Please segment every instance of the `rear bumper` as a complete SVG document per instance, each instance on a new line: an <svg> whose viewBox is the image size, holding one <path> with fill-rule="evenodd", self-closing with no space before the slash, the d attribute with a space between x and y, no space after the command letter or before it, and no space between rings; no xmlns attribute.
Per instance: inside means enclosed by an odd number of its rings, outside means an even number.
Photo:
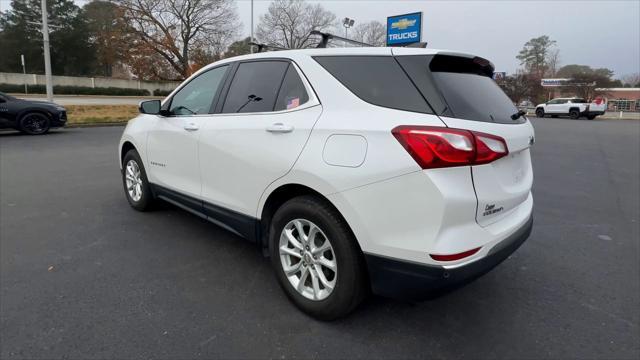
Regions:
<svg viewBox="0 0 640 360"><path fill-rule="evenodd" d="M532 230L533 218L531 215L528 220L511 235L493 247L485 257L467 265L451 269L440 266L418 264L369 254L365 254L366 261L369 273L372 289L375 294L389 297L413 300L421 300L432 298L470 282L489 271L511 255L529 236Z"/></svg>
<svg viewBox="0 0 640 360"><path fill-rule="evenodd" d="M597 116L604 115L605 113L605 111L590 111L588 110L581 113L582 116Z"/></svg>

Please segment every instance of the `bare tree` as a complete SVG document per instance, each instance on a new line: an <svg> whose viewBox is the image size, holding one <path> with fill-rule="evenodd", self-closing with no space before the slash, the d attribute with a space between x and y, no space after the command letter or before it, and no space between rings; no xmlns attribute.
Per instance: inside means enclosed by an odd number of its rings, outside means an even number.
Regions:
<svg viewBox="0 0 640 360"><path fill-rule="evenodd" d="M238 25L235 3L231 0L115 0L125 10L124 15L129 23L131 32L135 34L146 47L152 50L170 66L180 77L185 78L195 71L197 66L192 62L191 53L197 49L206 49L213 52L219 52L227 46L235 33Z"/></svg>
<svg viewBox="0 0 640 360"><path fill-rule="evenodd" d="M318 43L319 40L309 34L313 30L325 31L334 27L336 23L336 16L331 12L326 10L319 4L311 5L302 0L275 0L269 6L267 13L261 16L257 27L256 36L259 41L271 45L287 48L303 48L310 47Z"/></svg>
<svg viewBox="0 0 640 360"><path fill-rule="evenodd" d="M640 87L640 73L632 73L634 74L629 74L622 77L622 82L625 86L632 87Z"/></svg>
<svg viewBox="0 0 640 360"><path fill-rule="evenodd" d="M555 48L550 49L547 55L547 60L546 58L547 66L547 76L554 77L555 77L558 70L559 70L560 64L560 51L559 49L554 47Z"/></svg>
<svg viewBox="0 0 640 360"><path fill-rule="evenodd" d="M532 79L531 75L525 73L519 70L515 75L508 76L499 83L499 85L510 99L517 105L523 100L529 100L532 94L533 88L537 85L536 80Z"/></svg>
<svg viewBox="0 0 640 360"><path fill-rule="evenodd" d="M375 46L379 46L381 47L386 45L386 26L379 22L374 20L366 23L359 24L354 28L354 32L353 39L362 42Z"/></svg>

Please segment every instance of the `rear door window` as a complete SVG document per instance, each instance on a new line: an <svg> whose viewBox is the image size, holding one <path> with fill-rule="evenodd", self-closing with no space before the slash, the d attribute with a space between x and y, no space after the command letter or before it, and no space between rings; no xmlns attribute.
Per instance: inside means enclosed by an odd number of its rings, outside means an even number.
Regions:
<svg viewBox="0 0 640 360"><path fill-rule="evenodd" d="M255 61L240 63L239 65L230 86L222 109L222 113L270 112L274 110L279 90L288 67L289 63L285 61Z"/></svg>
<svg viewBox="0 0 640 360"><path fill-rule="evenodd" d="M392 56L318 56L313 58L334 77L359 98L374 105L408 111L424 113L433 113L426 101L396 61Z"/></svg>
<svg viewBox="0 0 640 360"><path fill-rule="evenodd" d="M279 92L274 109L275 111L288 110L298 107L307 102L309 99L306 89L295 68L292 64L289 64L288 68L281 86Z"/></svg>

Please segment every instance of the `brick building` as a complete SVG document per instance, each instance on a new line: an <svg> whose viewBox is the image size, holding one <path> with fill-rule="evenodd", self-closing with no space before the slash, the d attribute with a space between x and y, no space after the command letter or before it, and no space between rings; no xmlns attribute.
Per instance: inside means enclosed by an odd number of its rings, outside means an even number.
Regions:
<svg viewBox="0 0 640 360"><path fill-rule="evenodd" d="M596 88L596 94L607 99L609 111L629 111L640 112L640 88ZM553 85L543 83L543 87L547 89L549 99L563 97L572 97L577 95L568 87L562 86L558 80L566 80L564 79L547 79L550 81L557 80Z"/></svg>

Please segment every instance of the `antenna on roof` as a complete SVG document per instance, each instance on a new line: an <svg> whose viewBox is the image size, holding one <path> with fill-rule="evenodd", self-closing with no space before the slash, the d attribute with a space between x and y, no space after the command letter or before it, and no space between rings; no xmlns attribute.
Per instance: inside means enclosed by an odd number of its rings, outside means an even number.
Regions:
<svg viewBox="0 0 640 360"><path fill-rule="evenodd" d="M288 50L288 49L272 45L263 44L261 43L249 42L249 45L258 47L258 53L262 52L264 48L264 50L270 50L268 49L275 50Z"/></svg>
<svg viewBox="0 0 640 360"><path fill-rule="evenodd" d="M317 46L317 48L326 48L328 44L329 40L333 40L333 39L342 41L356 45L368 47L372 47L373 45L358 41L345 38L335 35L328 33L324 33L317 30L312 30L309 35L320 35L322 38L321 42Z"/></svg>

